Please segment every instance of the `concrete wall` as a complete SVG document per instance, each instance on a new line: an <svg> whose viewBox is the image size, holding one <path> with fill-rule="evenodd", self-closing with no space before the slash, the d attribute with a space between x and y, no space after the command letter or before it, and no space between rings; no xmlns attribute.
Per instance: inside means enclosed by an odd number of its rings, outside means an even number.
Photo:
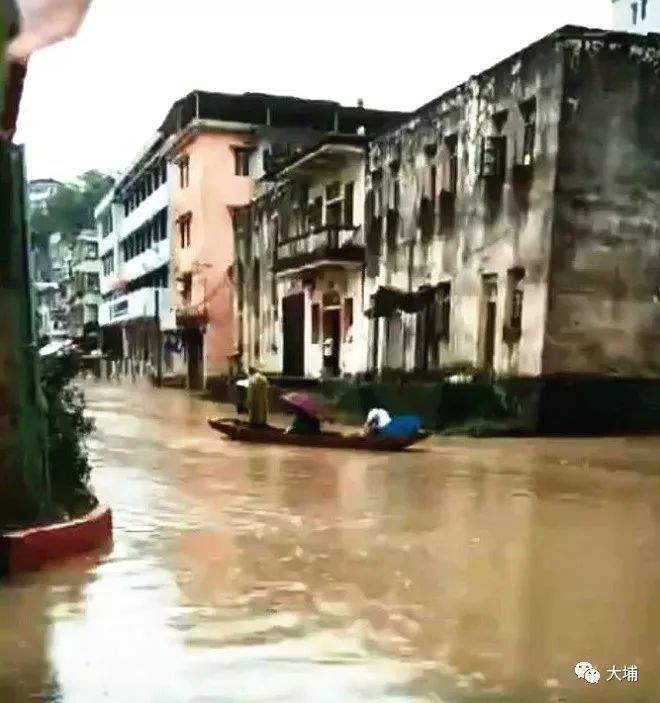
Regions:
<svg viewBox="0 0 660 703"><path fill-rule="evenodd" d="M497 309L494 369L500 375L540 375L545 319L556 160L562 88L562 63L553 41L545 41L507 60L423 108L411 122L373 142L370 149L370 173L367 186L373 193L378 187L379 172L383 204L374 213L385 220L388 209L394 209L394 182L400 182L399 227L389 248L384 221L376 239L376 264L370 264L369 294L382 284L410 290L443 282L451 282L451 326L449 343L440 342L439 367L463 364L480 365L483 299L482 276L493 275L497 285ZM486 181L480 177L482 140L490 136L506 137L506 172L495 205L489 205ZM505 343L502 335L510 302L507 298L507 272L514 267L524 268L524 295L521 338L516 344ZM520 104L536 98L535 137L533 159L526 184L517 181L513 170L523 162L524 119ZM457 138L458 174L453 226L441 226L439 197L441 190L450 190L450 147L447 139ZM414 365L415 319L404 314L400 326L401 359L408 370ZM426 197L436 204L433 236L422 242L419 224L421 198ZM436 167L436 187L432 190L431 167ZM386 337L381 330L381 347Z"/></svg>
<svg viewBox="0 0 660 703"><path fill-rule="evenodd" d="M553 245L551 290L543 369L544 373L595 374L603 376L660 377L660 196L660 80L656 69L660 52L651 46L642 47L631 38L631 44L608 44L578 40L566 42L566 92L564 118L560 130L560 161Z"/></svg>

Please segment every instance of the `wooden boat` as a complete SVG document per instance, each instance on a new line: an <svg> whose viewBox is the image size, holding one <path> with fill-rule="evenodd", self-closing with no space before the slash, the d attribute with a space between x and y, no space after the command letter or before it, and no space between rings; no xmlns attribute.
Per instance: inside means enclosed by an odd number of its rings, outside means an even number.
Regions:
<svg viewBox="0 0 660 703"><path fill-rule="evenodd" d="M421 432L409 437L392 437L383 435L367 437L358 434L350 435L340 433L326 432L316 435L304 435L288 434L283 429L270 426L262 428L251 427L247 422L232 418L209 418L208 423L213 429L223 434L229 439L248 443L289 445L296 446L377 451L401 451L415 444L428 437L428 432Z"/></svg>

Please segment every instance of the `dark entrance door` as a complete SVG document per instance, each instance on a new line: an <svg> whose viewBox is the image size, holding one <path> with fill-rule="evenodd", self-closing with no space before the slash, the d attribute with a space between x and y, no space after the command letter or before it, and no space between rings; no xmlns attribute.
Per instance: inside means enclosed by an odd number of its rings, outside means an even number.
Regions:
<svg viewBox="0 0 660 703"><path fill-rule="evenodd" d="M304 293L284 297L283 302L283 375L288 376L300 377L304 376Z"/></svg>
<svg viewBox="0 0 660 703"><path fill-rule="evenodd" d="M186 351L187 357L188 387L192 390L203 390L203 335L199 329L193 328L186 331Z"/></svg>
<svg viewBox="0 0 660 703"><path fill-rule="evenodd" d="M487 275L483 280L483 297L484 301L483 318L483 338L482 342L483 364L484 371L492 372L494 364L495 341L497 306L496 302L497 298L497 287L496 278Z"/></svg>
<svg viewBox="0 0 660 703"><path fill-rule="evenodd" d="M324 310L323 315L323 367L326 375L339 376L339 371L340 338L341 326L340 308L332 308Z"/></svg>

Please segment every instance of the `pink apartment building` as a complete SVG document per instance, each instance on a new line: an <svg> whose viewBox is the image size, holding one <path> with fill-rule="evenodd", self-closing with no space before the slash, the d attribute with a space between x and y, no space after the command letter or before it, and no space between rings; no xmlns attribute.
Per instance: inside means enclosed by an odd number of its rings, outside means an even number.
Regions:
<svg viewBox="0 0 660 703"><path fill-rule="evenodd" d="M368 110L361 107L343 107L337 103L251 93L240 95L194 92L174 104L160 130L168 137L167 157L170 162L171 244L170 283L177 330L183 342L184 371L189 389L204 389L212 380L226 378L244 353L235 316L235 278L234 221L251 201L255 185L267 181L276 164L317 141L320 135L331 133L349 134L368 133L397 117L396 113Z"/></svg>

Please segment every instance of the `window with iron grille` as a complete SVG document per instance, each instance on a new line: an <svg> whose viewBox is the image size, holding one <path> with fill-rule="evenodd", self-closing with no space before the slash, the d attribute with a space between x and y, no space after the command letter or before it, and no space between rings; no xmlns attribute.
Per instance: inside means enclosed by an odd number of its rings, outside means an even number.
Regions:
<svg viewBox="0 0 660 703"><path fill-rule="evenodd" d="M353 326L353 298L344 298L343 321L344 341L348 342L352 342Z"/></svg>
<svg viewBox="0 0 660 703"><path fill-rule="evenodd" d="M507 315L503 333L504 341L508 344L516 344L520 339L522 331L522 322L524 291L524 279L525 273L523 268L519 267L511 268L507 273Z"/></svg>
<svg viewBox="0 0 660 703"><path fill-rule="evenodd" d="M438 341L449 342L450 338L451 301L451 283L445 282L438 287L437 300L436 329Z"/></svg>
<svg viewBox="0 0 660 703"><path fill-rule="evenodd" d="M188 187L189 183L189 162L190 160L188 155L184 155L179 162L179 175L180 187L183 188Z"/></svg>
<svg viewBox="0 0 660 703"><path fill-rule="evenodd" d="M244 177L249 175L249 159L251 150L242 148L234 148L234 154L235 176Z"/></svg>
<svg viewBox="0 0 660 703"><path fill-rule="evenodd" d="M312 344L320 344L320 318L321 314L320 309L320 303L314 303L311 307L311 320L312 324L311 339Z"/></svg>
<svg viewBox="0 0 660 703"><path fill-rule="evenodd" d="M343 223L347 226L353 226L354 212L353 208L354 202L354 182L345 183L344 191Z"/></svg>

